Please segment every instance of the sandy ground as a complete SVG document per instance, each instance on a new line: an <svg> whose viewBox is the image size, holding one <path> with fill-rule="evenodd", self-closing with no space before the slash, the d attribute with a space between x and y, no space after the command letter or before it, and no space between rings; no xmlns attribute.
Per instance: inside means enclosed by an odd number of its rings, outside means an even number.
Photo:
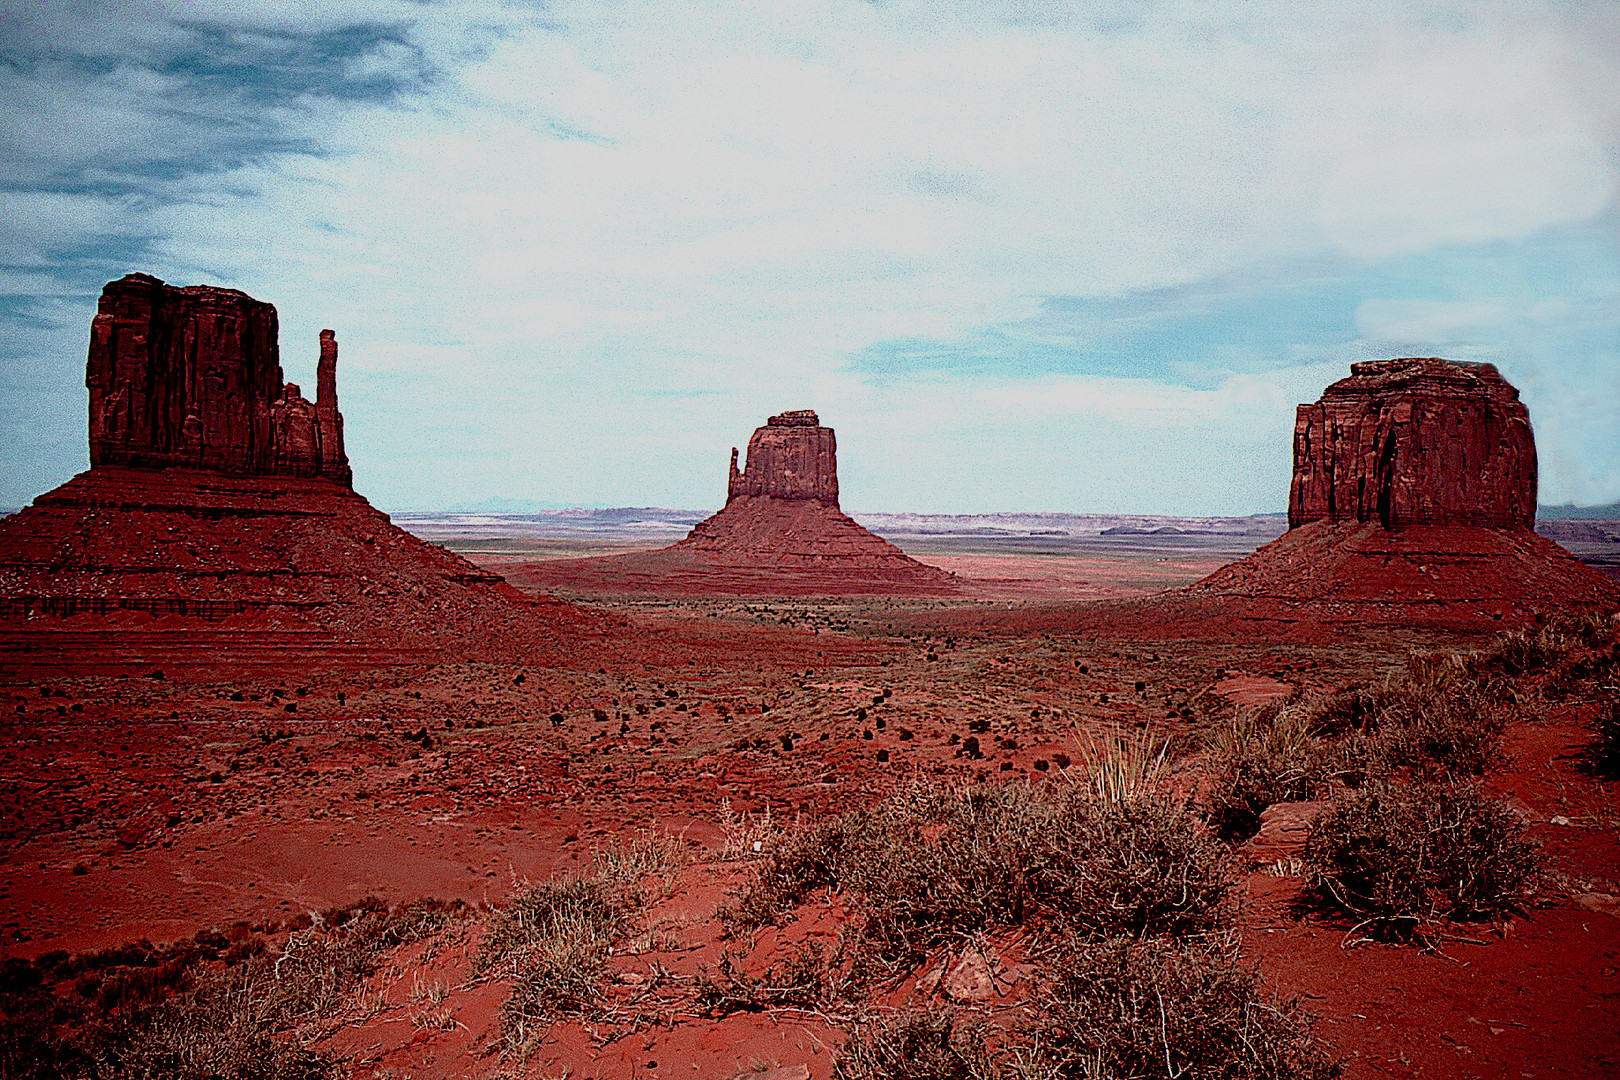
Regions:
<svg viewBox="0 0 1620 1080"><path fill-rule="evenodd" d="M1009 616L1057 602L1134 596L1204 576L1210 560L966 556L929 558L977 584L972 597L954 600L589 598L613 634L589 661L463 663L398 667L299 665L250 679L94 675L17 679L0 686L0 956L91 950L136 939L171 940L240 920L267 925L373 894L398 902L426 896L496 905L524 883L576 871L597 852L647 829L677 837L694 861L668 885L649 918L664 936L616 962L634 979L685 978L712 968L724 947L714 909L746 875L746 864L719 859L725 812L806 818L864 804L910 779L1040 783L1108 733L1142 733L1190 752L1214 722L1299 686L1335 687L1374 677L1413 649L1448 645L1444 637L1387 631L1329 643L1118 640L1048 621L1039 633ZM1302 880L1287 873L1303 834L1280 814L1247 849L1240 918L1245 951L1279 992L1301 996L1349 1077L1603 1077L1620 1072L1620 813L1614 788L1582 775L1574 760L1586 719L1578 704L1510 730L1511 766L1489 782L1521 807L1559 880L1542 907L1431 952L1356 943L1348 928L1291 913ZM790 1011L736 1014L717 1020L675 1013L614 1029L558 1024L526 1063L492 1053L504 985L471 976L477 920L460 939L393 956L368 987L374 998L322 1044L350 1056L354 1076L721 1077L788 1069L773 1080L826 1079L843 1032L826 1018ZM759 968L837 929L839 911L810 908L796 922L753 939L745 962ZM962 758L959 740L987 720L984 759ZM499 572L514 555L474 556ZM912 984L897 993L938 1004Z"/></svg>

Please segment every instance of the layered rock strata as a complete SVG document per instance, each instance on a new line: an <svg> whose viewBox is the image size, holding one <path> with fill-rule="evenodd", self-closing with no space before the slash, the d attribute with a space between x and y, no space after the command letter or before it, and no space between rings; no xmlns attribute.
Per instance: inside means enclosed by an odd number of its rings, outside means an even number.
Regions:
<svg viewBox="0 0 1620 1080"><path fill-rule="evenodd" d="M1294 464L1289 503L1290 528L1318 520L1376 522L1391 530L1413 525L1533 528L1537 485L1536 453L1528 413L1517 392L1490 364L1459 364L1436 358L1406 358L1352 364L1351 376L1329 386L1318 403L1299 406L1294 437Z"/></svg>
<svg viewBox="0 0 1620 1080"><path fill-rule="evenodd" d="M202 286L179 289L143 274L108 284L94 319L88 361L91 468L0 522L0 671L114 671L167 666L170 670L380 662L506 652L556 644L562 629L577 633L589 620L565 604L524 596L498 576L400 530L352 489L336 392L337 344L332 330L322 331L315 403L284 381L277 354L275 308L239 292Z"/></svg>

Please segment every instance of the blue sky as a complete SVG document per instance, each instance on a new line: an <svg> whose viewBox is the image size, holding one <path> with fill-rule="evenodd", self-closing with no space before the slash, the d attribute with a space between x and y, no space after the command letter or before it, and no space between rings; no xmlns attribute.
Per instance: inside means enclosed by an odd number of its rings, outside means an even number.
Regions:
<svg viewBox="0 0 1620 1080"><path fill-rule="evenodd" d="M1522 391L1537 431L1544 503L1620 500L1620 7L1611 3L794 3L355 3L45 3L0 12L0 505L19 505L85 467L84 351L100 285L131 270L240 288L279 307L287 377L311 383L319 328L338 331L342 401L358 488L386 509L432 508L503 497L567 505L717 506L729 451L771 412L811 406L839 432L844 505L857 510L1256 513L1285 506L1293 410L1364 357L1435 355L1494 362Z"/></svg>

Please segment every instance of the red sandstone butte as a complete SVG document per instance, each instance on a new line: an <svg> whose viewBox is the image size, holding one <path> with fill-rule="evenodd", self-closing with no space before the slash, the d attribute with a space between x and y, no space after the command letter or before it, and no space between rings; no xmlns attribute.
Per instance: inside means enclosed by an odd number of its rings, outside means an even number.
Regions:
<svg viewBox="0 0 1620 1080"><path fill-rule="evenodd" d="M347 486L351 481L336 398L336 340L331 330L322 331L317 403L306 402L296 384L284 382L279 357L276 308L236 290L207 286L173 287L150 275L134 273L105 286L92 325L86 381L89 391L90 459L92 466L186 467L240 475L322 476Z"/></svg>
<svg viewBox="0 0 1620 1080"><path fill-rule="evenodd" d="M1620 587L1535 531L1536 455L1528 413L1514 388L1490 365L1456 363L1436 358L1406 358L1353 364L1351 376L1328 387L1319 402L1298 407L1287 534L1191 586L1150 599L1102 608L1093 616L1122 630L1151 623L1170 636L1200 636L1369 625L1413 625L1470 629L1522 622L1540 610L1620 604Z"/></svg>
<svg viewBox="0 0 1620 1080"><path fill-rule="evenodd" d="M554 601L525 597L498 576L403 532L353 490L337 403L335 334L321 331L315 403L282 378L275 308L237 291L203 286L175 288L147 275L133 274L106 285L92 327L87 369L91 468L0 522L0 671L117 671L157 666L184 672L314 662L331 666L557 647L560 628L581 629L584 616Z"/></svg>
<svg viewBox="0 0 1620 1080"><path fill-rule="evenodd" d="M538 561L507 569L508 578L522 587L565 588L591 592L708 595L946 595L959 590L953 574L916 561L840 512L834 435L810 409L774 415L750 437L745 468L738 471L737 450L733 448L725 508L696 525L685 539L666 549L600 558Z"/></svg>
<svg viewBox="0 0 1620 1080"><path fill-rule="evenodd" d="M1291 529L1317 520L1377 522L1389 530L1414 525L1533 528L1537 488L1536 454L1528 413L1516 390L1489 364L1460 364L1436 358L1406 358L1352 364L1352 375L1329 386L1318 403L1298 406L1289 512Z"/></svg>
<svg viewBox="0 0 1620 1080"><path fill-rule="evenodd" d="M732 448L727 502L740 496L763 496L789 500L813 500L836 508L838 504L838 484L836 472L836 441L832 429L820 426L817 414L810 410L794 410L769 418L765 426L757 429L749 440L746 471L738 472L738 450Z"/></svg>

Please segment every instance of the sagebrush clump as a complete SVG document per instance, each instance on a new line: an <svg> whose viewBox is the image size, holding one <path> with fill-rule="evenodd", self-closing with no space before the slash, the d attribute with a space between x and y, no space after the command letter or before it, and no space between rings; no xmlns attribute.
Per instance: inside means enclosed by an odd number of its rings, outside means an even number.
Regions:
<svg viewBox="0 0 1620 1080"><path fill-rule="evenodd" d="M1240 710L1234 720L1217 730L1211 749L1216 771L1205 799L1211 828L1230 842L1246 839L1257 831L1263 810L1274 804L1313 797L1327 786L1333 774L1331 751L1313 734L1313 710L1303 702L1274 702L1251 711Z"/></svg>
<svg viewBox="0 0 1620 1080"><path fill-rule="evenodd" d="M1255 970L1242 964L1235 943L1224 938L1177 941L1117 938L1105 941L1071 941L1055 962L1038 996L1033 1035L1041 1075L1088 1080L1158 1077L1216 1077L1234 1080L1329 1080L1339 1069L1313 1045L1310 1022L1294 1002L1269 999Z"/></svg>
<svg viewBox="0 0 1620 1080"><path fill-rule="evenodd" d="M727 915L736 926L753 926L778 919L820 887L836 888L860 900L860 938L890 962L914 962L936 943L981 930L1036 921L1087 934L1202 932L1226 924L1231 874L1228 855L1189 806L1152 794L1099 802L1081 785L1061 783L1033 787L981 785L920 799L911 795L814 825L786 839L766 858Z"/></svg>
<svg viewBox="0 0 1620 1080"><path fill-rule="evenodd" d="M851 1034L834 1061L834 1080L998 1080L1004 1074L987 1049L984 1028L965 1026L950 1012L918 1012L912 1011L860 1025Z"/></svg>
<svg viewBox="0 0 1620 1080"><path fill-rule="evenodd" d="M1359 927L1380 936L1399 937L1421 934L1440 921L1465 921L1497 917L1520 909L1541 878L1540 859L1520 820L1502 801L1463 784L1418 782L1398 785L1380 782L1344 796L1311 822L1304 853L1308 876L1307 895L1317 906L1352 916Z"/></svg>
<svg viewBox="0 0 1620 1080"><path fill-rule="evenodd" d="M114 1077L172 1077L181 1080L325 1080L339 1073L339 1062L304 1047L304 1028L328 1019L388 951L443 931L464 910L461 904L423 901L392 908L373 897L325 913L317 923L296 929L273 946L243 925L165 947L141 943L74 957L49 953L34 964L7 964L5 986L0 989L0 1076L31 1080ZM55 985L71 979L74 985L64 994Z"/></svg>

